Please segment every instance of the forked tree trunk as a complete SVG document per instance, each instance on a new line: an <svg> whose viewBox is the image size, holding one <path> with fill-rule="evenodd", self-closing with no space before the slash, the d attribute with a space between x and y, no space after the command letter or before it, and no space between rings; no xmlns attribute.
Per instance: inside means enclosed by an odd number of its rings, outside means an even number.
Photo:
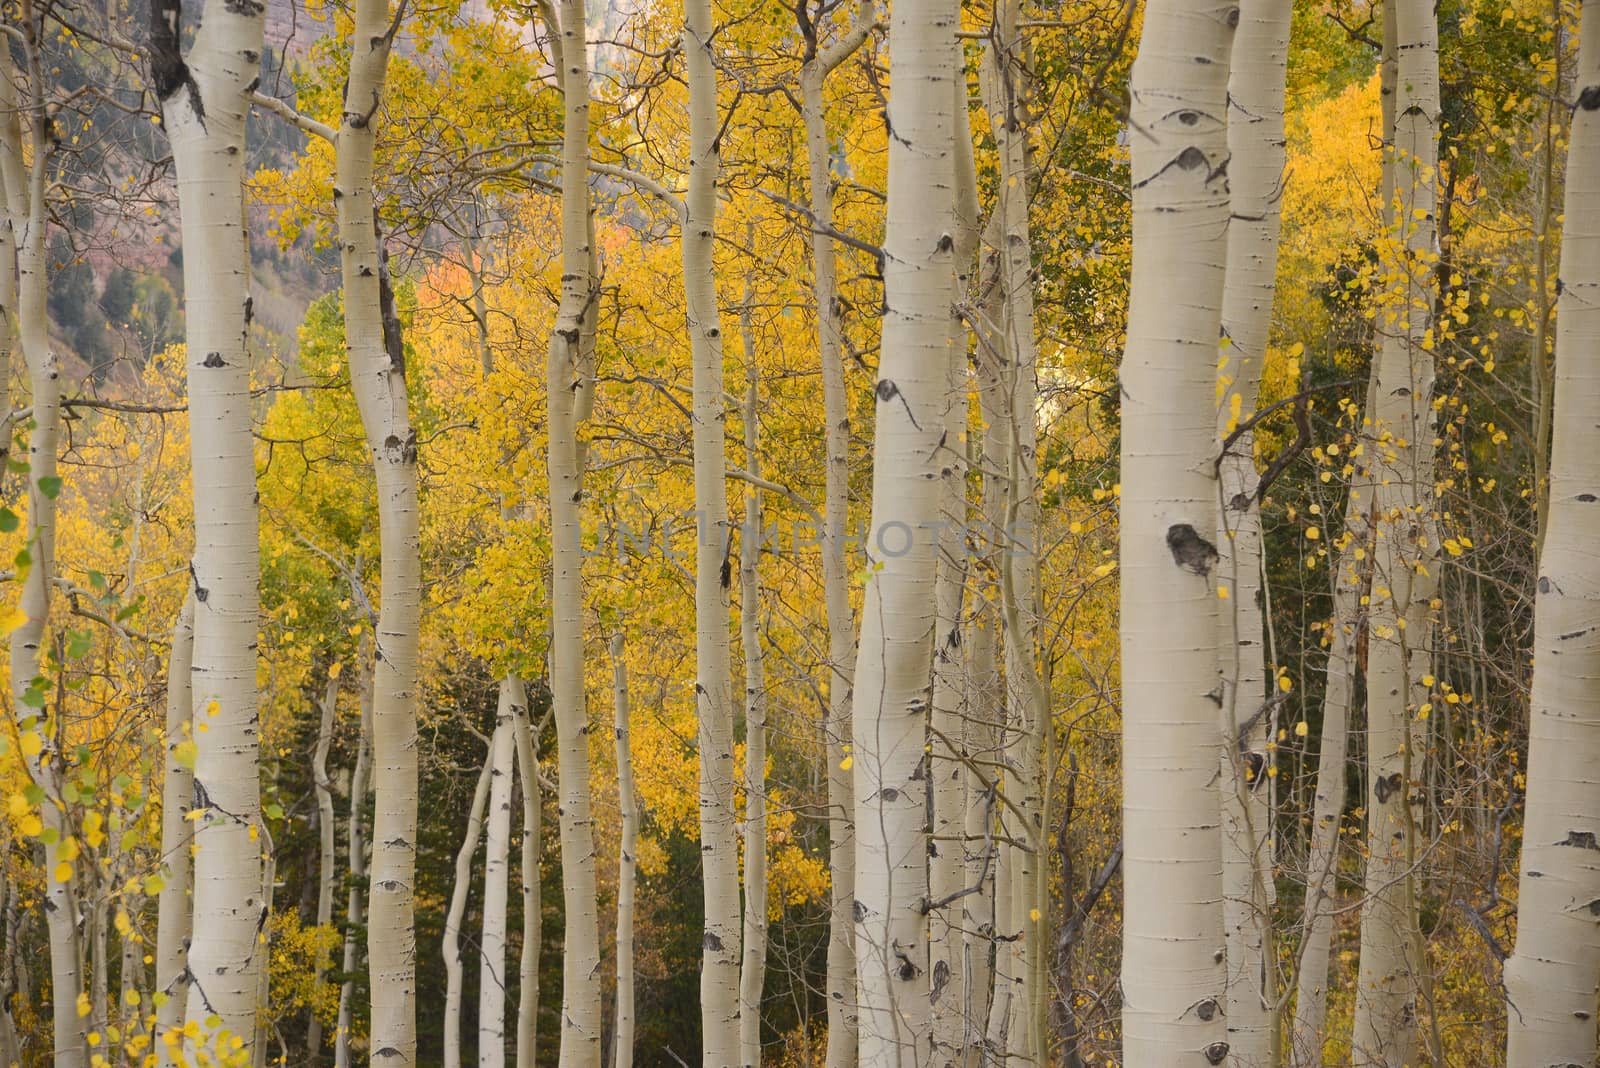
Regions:
<svg viewBox="0 0 1600 1068"><path fill-rule="evenodd" d="M1416 844L1411 791L1421 771L1413 724L1410 649L1425 638L1426 601L1420 618L1413 600L1428 593L1413 586L1431 528L1424 520L1432 493L1433 372L1431 333L1439 107L1437 25L1430 0L1396 0L1392 25L1397 65L1390 165L1395 175L1385 238L1387 273L1393 280L1377 316L1381 338L1369 445L1374 471L1374 572L1367 665L1367 859L1352 1054L1355 1065L1391 1066L1412 1062L1415 1051L1420 969L1414 860Z"/></svg>
<svg viewBox="0 0 1600 1068"><path fill-rule="evenodd" d="M152 0L151 50L153 80L174 157L181 220L195 523L194 575L195 617L193 700L197 729L195 856L190 974L204 979L189 988L188 1019L201 1022L201 1044L213 1044L225 1033L242 1041L246 1057L253 1055L259 981L266 954L259 936L269 904L262 899L256 653L259 606L258 526L249 375L249 241L244 226L245 127L263 48L264 5L234 0L209 0L186 57L182 54L178 0Z"/></svg>
<svg viewBox="0 0 1600 1068"><path fill-rule="evenodd" d="M1274 899L1269 738L1277 721L1268 702L1262 579L1262 539L1253 432L1234 433L1254 413L1271 322L1285 163L1284 104L1291 8L1290 0L1243 0L1232 55L1227 133L1232 201L1222 313L1223 350L1220 358L1218 436L1227 446L1219 462L1219 664L1223 682L1222 835L1230 1061L1242 1068L1269 1068L1278 1064L1278 977L1271 927Z"/></svg>
<svg viewBox="0 0 1600 1068"><path fill-rule="evenodd" d="M634 983L634 903L637 859L636 852L639 821L639 805L634 785L630 728L630 706L623 634L619 631L610 639L610 653L613 665L613 687L616 753L621 824L616 930L616 968L617 978L615 1011L614 1068L631 1068L634 1054L635 1006Z"/></svg>
<svg viewBox="0 0 1600 1068"><path fill-rule="evenodd" d="M559 1062L565 1068L600 1068L602 1026L598 916L588 750L588 717L584 681L582 558L580 520L584 462L577 435L587 396L592 396L592 368L585 339L594 291L589 182L589 102L585 0L561 0L554 52L563 95L561 298L547 354L548 438L547 463L551 526L551 619L550 688L558 741L559 805L565 933Z"/></svg>
<svg viewBox="0 0 1600 1068"><path fill-rule="evenodd" d="M193 717L191 681L195 607L192 591L185 599L174 626L168 668L164 749L165 753L162 804L161 870L162 884L157 898L158 922L155 968L156 1040L152 1045L160 1068L172 1068L175 1050L160 1038L184 1024L188 981L187 948L191 932L190 896L192 863L190 852L192 823L186 818L193 798L193 765L180 747L191 740Z"/></svg>
<svg viewBox="0 0 1600 1068"><path fill-rule="evenodd" d="M1537 584L1533 692L1516 946L1504 969L1508 1000L1508 1065L1592 1064L1598 1042L1594 1012L1600 978L1600 928L1594 903L1600 900L1600 868L1592 856L1600 831L1600 695L1593 682L1600 673L1600 572L1593 553L1596 501L1600 494L1600 366L1593 357L1600 348L1600 125L1600 9L1581 10L1577 80L1569 144L1560 270L1549 517Z"/></svg>
<svg viewBox="0 0 1600 1068"><path fill-rule="evenodd" d="M712 50L713 19L710 0L685 0L683 33L690 128L689 173L681 246L693 380L692 447L697 524L695 578L696 652L696 697L698 724L700 845L704 885L704 925L701 974L702 1057L705 1068L725 1068L739 1061L738 994L741 934L734 779L729 613L730 606L729 539L724 440L723 351L713 258L717 184L720 160L716 70Z"/></svg>
<svg viewBox="0 0 1600 1068"><path fill-rule="evenodd" d="M416 1062L414 889L417 829L417 775L416 728L421 591L416 435L410 421L403 342L380 236L374 189L375 120L382 106L390 46L399 24L390 21L388 0L358 0L354 9L351 60L341 121L336 138L336 192L344 294L345 340L352 387L366 434L377 485L380 527L381 587L373 688L374 751L377 768L368 934L372 1006L371 1048L389 1064L403 1068Z"/></svg>
<svg viewBox="0 0 1600 1068"><path fill-rule="evenodd" d="M1121 631L1123 692L1124 888L1122 979L1123 1058L1132 1065L1217 1065L1227 1058L1218 768L1222 757L1217 662L1215 419L1216 365L1230 200L1226 177L1227 82L1237 8L1151 0L1132 77L1133 272L1127 346L1122 366Z"/></svg>
<svg viewBox="0 0 1600 1068"><path fill-rule="evenodd" d="M739 319L747 385L744 419L745 468L751 479L746 496L744 528L741 532L740 575L741 582L740 615L745 674L746 744L743 777L745 797L744 844L744 912L742 958L739 988L740 1038L740 1064L745 1068L761 1068L761 1013L768 942L767 806L766 801L767 717L768 701L761 636L761 587L760 554L763 542L761 492L757 482L761 476L759 426L759 370L750 309L751 294L748 283Z"/></svg>
<svg viewBox="0 0 1600 1068"><path fill-rule="evenodd" d="M859 985L859 1058L863 1068L911 1068L931 1062L930 978L927 971L927 745L936 611L936 526L941 501L941 455L955 295L954 80L960 76L957 3L935 0L915 8L902 4L891 12L890 50L894 79L887 117L894 134L889 143L882 346L876 386L872 519L866 552L868 567L856 677L853 758L856 816L856 962Z"/></svg>
<svg viewBox="0 0 1600 1068"><path fill-rule="evenodd" d="M482 929L479 944L478 1065L482 1068L503 1068L505 1061L505 1009L507 981L507 924L509 895L511 808L515 753L515 724L522 687L513 675L500 687L496 726L492 739L489 762L491 778L486 827Z"/></svg>

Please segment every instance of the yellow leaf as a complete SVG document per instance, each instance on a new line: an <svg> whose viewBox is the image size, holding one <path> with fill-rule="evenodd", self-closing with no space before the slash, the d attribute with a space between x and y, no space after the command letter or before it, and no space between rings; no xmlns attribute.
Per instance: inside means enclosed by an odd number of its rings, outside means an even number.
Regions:
<svg viewBox="0 0 1600 1068"><path fill-rule="evenodd" d="M197 744L189 739L180 743L173 748L173 757L182 768L192 772L196 768Z"/></svg>
<svg viewBox="0 0 1600 1068"><path fill-rule="evenodd" d="M331 680L339 678L342 672L342 662L336 662L331 664L328 670L328 676Z"/></svg>
<svg viewBox="0 0 1600 1068"><path fill-rule="evenodd" d="M70 863L63 861L57 865L53 872L53 877L55 882L62 883L68 882L71 878L73 874L73 869Z"/></svg>
<svg viewBox="0 0 1600 1068"><path fill-rule="evenodd" d="M19 607L14 607L2 617L0 617L0 636L8 636L28 621L28 615Z"/></svg>
<svg viewBox="0 0 1600 1068"><path fill-rule="evenodd" d="M850 770L853 765L853 757L847 754L840 763L839 766L840 770Z"/></svg>
<svg viewBox="0 0 1600 1068"><path fill-rule="evenodd" d="M22 818L19 824L19 830L27 837L36 837L42 833L43 827L41 820L38 816L30 813Z"/></svg>
<svg viewBox="0 0 1600 1068"><path fill-rule="evenodd" d="M1306 737L1308 733L1308 723L1305 721L1299 721L1295 727L1295 733L1297 737Z"/></svg>
<svg viewBox="0 0 1600 1068"><path fill-rule="evenodd" d="M20 740L20 746L24 755L29 758L38 756L43 749L43 740L37 732L29 730L22 733Z"/></svg>
<svg viewBox="0 0 1600 1068"><path fill-rule="evenodd" d="M86 992L80 992L77 997L76 1002L77 1013L79 1017L87 1017L91 1011L91 1005L89 997Z"/></svg>

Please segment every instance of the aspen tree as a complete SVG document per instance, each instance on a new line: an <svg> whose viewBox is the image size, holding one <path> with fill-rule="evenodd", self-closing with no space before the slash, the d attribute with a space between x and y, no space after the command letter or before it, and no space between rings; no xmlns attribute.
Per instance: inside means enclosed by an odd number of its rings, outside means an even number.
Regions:
<svg viewBox="0 0 1600 1068"><path fill-rule="evenodd" d="M446 969L446 992L444 1010L444 1041L443 1062L447 1068L460 1068L462 1055L461 1026L463 963L460 935L472 882L473 857L483 832L483 824L493 778L493 744L492 740L481 768L470 806L466 832L456 855L451 896L445 921L442 952Z"/></svg>
<svg viewBox="0 0 1600 1068"><path fill-rule="evenodd" d="M27 450L27 543L18 564L21 592L9 638L9 664L14 713L28 777L45 794L39 817L51 842L43 847L45 880L44 899L50 947L54 1060L56 1068L74 1068L87 1062L86 1021L78 1011L77 1000L83 984L80 914L68 843L72 837L60 784L62 766L40 669L55 575L56 501L62 483L57 473L61 415L60 360L51 343L46 300L48 280L46 245L49 212L46 200L53 133L44 98L37 25L31 5L22 5L19 32L23 62L19 70L8 47L0 50L0 174L9 237L5 269L17 270L5 311L7 326L20 346L29 384L30 423Z"/></svg>
<svg viewBox="0 0 1600 1068"><path fill-rule="evenodd" d="M333 798L333 783L329 777L327 764L336 715L340 672L337 665L330 665L325 691L319 706L319 721L312 762L312 778L317 802L318 824L318 862L316 925L327 929L332 923L335 870L335 851L336 831ZM319 1062L322 1045L322 1024L319 1016L313 1010L307 1028L306 1049L314 1064ZM314 967L313 984L320 987L323 974L323 960L319 954Z"/></svg>
<svg viewBox="0 0 1600 1068"><path fill-rule="evenodd" d="M968 886L967 813L973 755L967 710L968 692L962 634L967 565L966 441L969 403L967 387L968 328L954 316L948 345L944 432L947 448L942 456L932 711L930 715L930 783L933 843L930 847L929 962L934 1064L953 1065L963 1060L972 1022L968 1016L967 912L974 890ZM954 79L953 147L957 229L955 246L958 296L963 295L975 261L979 212L965 73Z"/></svg>
<svg viewBox="0 0 1600 1068"><path fill-rule="evenodd" d="M833 178L824 93L826 77L860 47L875 24L874 0L860 0L850 29L824 49L806 3L795 5L805 50L800 76L802 115L806 138L811 222L810 235L819 358L824 397L824 527L821 538L821 559L828 640L827 712L823 733L828 768L827 793L829 836L830 912L825 988L828 1018L826 1068L853 1068L857 1054L853 927L854 873L854 809L852 776L844 765L849 743L856 653L854 617L849 594L846 535L849 507L849 407L842 351L843 339L833 235Z"/></svg>
<svg viewBox="0 0 1600 1068"><path fill-rule="evenodd" d="M588 340L595 283L589 175L589 97L585 0L561 0L558 19L546 10L563 101L563 143L561 165L561 296L547 354L548 441L547 466L551 524L551 621L550 688L558 741L559 814L565 929L559 1062L566 1068L601 1068L601 1009L598 914L588 748L588 718L584 679L582 560L580 516L583 493L583 453L578 434L592 398L592 353Z"/></svg>
<svg viewBox="0 0 1600 1068"><path fill-rule="evenodd" d="M512 686L500 686L496 726L492 737L489 756L490 782L485 838L484 888L479 959L478 1062L480 1068L502 1068L505 1062L505 999L507 982L506 955L510 853L511 797L515 755L514 723L521 703L521 682L511 675Z"/></svg>
<svg viewBox="0 0 1600 1068"><path fill-rule="evenodd" d="M256 648L259 613L259 557L247 339L251 308L243 178L245 127L263 48L264 5L254 0L207 0L187 55L182 52L178 0L151 0L151 73L173 155L181 220L195 534L192 568L196 603L193 687L197 745L194 891L188 1019L218 1023L201 1031L203 1042L224 1044L235 1038L249 1055L255 1032L260 971L266 955L261 933L271 903L262 899Z"/></svg>
<svg viewBox="0 0 1600 1068"><path fill-rule="evenodd" d="M1129 1065L1220 1065L1227 1056L1218 773L1222 750L1218 717L1216 561L1215 391L1229 199L1226 177L1227 88L1231 43L1240 12L1230 4L1192 6L1158 0L1149 5L1131 83L1133 270L1127 345L1121 370L1122 437L1120 518L1124 865L1122 988L1123 1055Z"/></svg>
<svg viewBox="0 0 1600 1068"><path fill-rule="evenodd" d="M365 670L360 689L360 730L356 762L350 780L350 809L348 833L349 881L346 910L346 929L343 948L342 972L350 977L356 971L358 950L356 934L363 920L362 887L366 870L362 823L362 814L368 792L372 749L371 668ZM340 990L335 1045L335 1068L351 1068L352 1059L350 1044L354 1007L354 981L347 977ZM363 637L357 657L358 663L367 664L369 653L367 640Z"/></svg>
<svg viewBox="0 0 1600 1068"><path fill-rule="evenodd" d="M1431 529L1433 399L1432 325L1439 96L1437 27L1432 4L1424 0L1396 0L1392 25L1396 68L1390 165L1395 175L1388 211L1386 272L1392 280L1379 313L1380 346L1377 359L1371 447L1374 485L1374 572L1367 668L1367 854L1352 1054L1356 1065L1408 1064L1414 1057L1421 967L1414 868L1416 841L1411 795L1422 769L1412 719L1411 649L1425 638L1429 581L1421 574Z"/></svg>
<svg viewBox="0 0 1600 1068"><path fill-rule="evenodd" d="M351 59L336 143L336 190L344 297L346 347L353 391L366 433L377 484L380 517L381 589L373 678L374 753L377 769L367 953L372 977L372 1050L392 1065L416 1064L414 888L417 828L417 667L421 617L421 584L416 435L410 421L403 342L380 238L373 184L375 133L373 121L382 104L390 48L400 20L391 20L388 0L359 0L355 6Z"/></svg>
<svg viewBox="0 0 1600 1068"><path fill-rule="evenodd" d="M1594 356L1600 343L1600 92L1600 10L1580 8L1578 67L1569 141L1559 278L1556 365L1548 519L1537 584L1532 705L1516 943L1504 973L1508 1002L1508 1065L1593 1064L1597 1045L1595 1007L1600 988L1600 929L1595 902L1600 900L1600 867L1592 858L1600 828L1600 696L1594 685L1600 670L1600 571L1595 564L1593 511L1600 489L1594 458L1600 455L1600 372Z"/></svg>
<svg viewBox="0 0 1600 1068"><path fill-rule="evenodd" d="M1220 518L1218 533L1218 651L1223 690L1221 785L1225 934L1227 941L1227 1025L1231 1062L1246 1068L1266 1068L1277 1063L1277 968L1271 933L1274 895L1268 742L1273 724L1265 660L1259 484L1252 432L1238 428L1255 410L1273 308L1285 162L1284 109L1291 7L1289 0L1243 0L1232 55L1228 94L1228 176L1232 200L1222 312L1222 347L1218 375L1218 436L1224 446L1218 463Z"/></svg>
<svg viewBox="0 0 1600 1068"><path fill-rule="evenodd" d="M720 158L716 68L712 51L713 20L710 0L685 0L683 33L690 130L688 186L680 238L693 376L692 448L697 522L695 577L696 653L696 697L698 720L700 839L705 902L701 976L702 1057L705 1068L726 1068L739 1060L738 995L741 933L734 793L733 726L728 622L730 605L729 532L725 470L722 336L713 262L716 196Z"/></svg>
<svg viewBox="0 0 1600 1068"><path fill-rule="evenodd" d="M744 435L748 481L740 560L740 620L745 669L745 707L746 739L743 782L746 809L743 830L744 923L740 985L740 1063L743 1068L761 1068L761 1014L768 940L766 759L767 755L767 686L762 646L760 553L763 542L759 419L760 403L759 370L750 307L752 296L748 282L740 312L740 329L746 372Z"/></svg>
<svg viewBox="0 0 1600 1068"><path fill-rule="evenodd" d="M891 11L890 58L894 82L886 114L890 129L884 261L884 313L876 395L871 532L857 671L852 761L856 810L856 963L860 996L859 1059L864 1068L907 1068L929 1064L932 1057L927 949L927 733L936 613L936 526L940 508L950 343L955 296L954 80L960 76L957 4L941 0L915 8L902 4Z"/></svg>
<svg viewBox="0 0 1600 1068"><path fill-rule="evenodd" d="M185 746L191 741L193 718L190 677L193 651L195 605L192 591L185 599L174 626L168 664L161 830L162 885L157 898L158 920L154 990L163 997L155 1012L157 1041L153 1044L160 1068L170 1068L175 1050L159 1037L183 1026L188 980L186 947L191 935L190 895L192 862L190 854L191 824L186 817L193 798L193 771Z"/></svg>
<svg viewBox="0 0 1600 1068"><path fill-rule="evenodd" d="M630 725L630 705L624 636L620 631L612 636L609 647L612 661L615 738L621 823L616 924L616 971L614 1055L613 1068L632 1068L635 1042L634 923L638 833L640 814L633 773Z"/></svg>
<svg viewBox="0 0 1600 1068"><path fill-rule="evenodd" d="M525 699L515 723L516 753L523 799L523 817L520 865L523 918L523 939L519 967L519 992L516 1057L517 1068L534 1068L537 1049L537 1016L539 996L539 964L542 946L542 883L541 874L542 836L542 788L539 777L535 742L543 735L549 714L534 727Z"/></svg>

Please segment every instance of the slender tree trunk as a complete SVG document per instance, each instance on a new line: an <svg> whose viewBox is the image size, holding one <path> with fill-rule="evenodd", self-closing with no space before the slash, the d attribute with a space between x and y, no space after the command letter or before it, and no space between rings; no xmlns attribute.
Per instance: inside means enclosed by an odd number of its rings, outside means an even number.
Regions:
<svg viewBox="0 0 1600 1068"><path fill-rule="evenodd" d="M1591 856L1600 831L1600 699L1593 681L1600 672L1600 573L1593 554L1595 500L1600 494L1600 370L1593 358L1600 332L1600 124L1600 10L1581 11L1576 100L1569 142L1561 260L1548 525L1537 585L1532 711L1516 945L1504 971L1508 1000L1508 1065L1593 1064L1598 1040L1594 1012L1600 978L1600 929L1595 902L1600 900L1600 869Z"/></svg>
<svg viewBox="0 0 1600 1068"><path fill-rule="evenodd" d="M1284 104L1291 8L1289 0L1246 0L1241 4L1229 80L1228 170L1232 199L1222 311L1224 347L1220 361L1218 435L1228 445L1219 463L1219 664L1223 681L1222 834L1228 1003L1226 1016L1231 1061L1243 1068L1269 1068L1279 1063L1278 982L1272 923L1274 899L1269 738L1276 719L1268 702L1264 636L1261 527L1253 433L1234 434L1241 421L1254 413L1271 323L1285 164Z"/></svg>
<svg viewBox="0 0 1600 1068"><path fill-rule="evenodd" d="M589 181L589 90L585 0L561 0L555 60L563 90L562 221L561 299L547 354L548 446L547 458L551 520L551 578L552 632L550 685L558 742L560 832L565 930L560 1061L564 1068L600 1068L602 1034L598 913L588 751L588 719L584 681L583 612L580 530L583 462L577 431L592 393L592 365L585 337L592 315L594 287Z"/></svg>
<svg viewBox="0 0 1600 1068"><path fill-rule="evenodd" d="M319 868L316 925L320 928L331 927L336 873L335 847L336 833L332 779L328 776L327 761L336 719L337 702L340 686L336 669L331 668L320 710L319 728L313 754L312 771L318 809L319 853ZM321 1021L313 1010L308 1021L306 1046L309 1062L314 1065L320 1061L323 1035ZM320 953L315 964L313 983L318 987L322 985L324 970Z"/></svg>
<svg viewBox="0 0 1600 1068"><path fill-rule="evenodd" d="M739 989L740 1009L740 1064L745 1068L761 1068L761 1014L768 940L766 765L767 753L767 702L764 656L761 644L761 587L760 554L763 541L761 491L753 480L746 494L745 519L741 537L740 577L741 581L740 614L745 673L745 706L746 740L743 786L745 791L744 848L744 914L742 960ZM761 478L759 427L759 369L750 312L751 293L747 284L740 320L747 387L744 420L745 467L752 480Z"/></svg>
<svg viewBox="0 0 1600 1068"><path fill-rule="evenodd" d="M243 1041L247 1056L254 1040L259 982L265 956L259 936L269 903L262 901L256 660L259 571L256 491L249 386L249 242L244 227L245 126L263 45L264 4L208 0L187 56L181 53L178 0L152 0L151 48L153 77L173 155L181 217L195 517L194 581L196 605L193 688L197 733L195 853L188 1019L217 1022L201 1029L201 1043L215 1043L226 1033Z"/></svg>
<svg viewBox="0 0 1600 1068"><path fill-rule="evenodd" d="M967 810L972 754L968 726L968 676L962 641L964 597L967 574L967 466L966 446L969 400L967 384L969 330L959 318L953 318L948 344L947 379L943 430L946 447L941 456L941 491L937 554L936 618L930 753L930 802L933 818L929 868L930 896L934 904L929 913L930 999L933 1024L933 1063L948 1068L962 1062L972 1021L967 1016L968 978L966 960L967 911L974 892L968 887ZM975 261L979 212L965 76L953 79L953 134L957 228L955 245L958 298L964 298Z"/></svg>
<svg viewBox="0 0 1600 1068"><path fill-rule="evenodd" d="M851 775L844 765L851 733L852 691L856 657L854 616L850 601L846 535L849 509L849 404L842 353L843 339L833 238L833 183L824 91L827 76L863 43L875 20L873 0L860 0L852 27L824 51L819 48L816 25L808 17L799 21L807 49L800 76L803 121L806 135L811 222L811 246L819 357L824 399L825 486L821 562L828 640L827 712L822 733L826 755L829 834L830 914L825 985L828 1021L826 1068L855 1068L857 1053L857 1019L854 962L854 806Z"/></svg>
<svg viewBox="0 0 1600 1068"><path fill-rule="evenodd" d="M629 721L630 707L623 634L619 631L610 639L610 653L612 661L616 751L621 826L616 928L617 976L615 1013L614 1068L631 1068L634 1054L635 1001L634 996L634 904L637 856L636 851L640 814L634 782Z"/></svg>
<svg viewBox="0 0 1600 1068"><path fill-rule="evenodd" d="M853 763L856 806L856 958L860 1002L859 1059L864 1068L908 1068L930 1064L933 1055L927 965L927 718L930 708L936 610L936 536L940 502L956 268L952 82L959 76L956 3L936 0L916 8L901 6L891 11L891 61L895 78L886 116L890 125L882 346L876 393L872 522L856 684L860 702L854 722Z"/></svg>
<svg viewBox="0 0 1600 1068"><path fill-rule="evenodd" d="M410 421L403 340L379 232L373 185L376 116L381 109L391 42L398 24L390 21L389 0L360 0L355 6L350 70L336 143L336 177L347 356L353 390L365 429L377 486L380 525L381 587L373 691L374 749L377 767L368 935L372 1006L372 1050L393 1067L416 1064L415 939L413 900L417 830L417 779L416 730L421 588L416 435Z"/></svg>
<svg viewBox="0 0 1600 1068"><path fill-rule="evenodd" d="M191 935L190 903L192 860L190 851L192 823L186 818L193 798L193 765L184 746L192 741L193 706L191 696L191 672L194 632L195 603L192 591L185 599L174 626L168 666L165 731L165 760L162 801L161 873L162 883L158 896L158 928L155 966L156 1000L156 1041L152 1044L160 1068L174 1066L174 1048L160 1039L184 1024L188 981L187 948Z"/></svg>
<svg viewBox="0 0 1600 1068"><path fill-rule="evenodd" d="M1371 442L1375 486L1374 577L1367 667L1368 737L1367 857L1352 1057L1355 1064L1394 1067L1414 1061L1420 970L1413 860L1415 847L1411 793L1420 770L1412 725L1410 650L1426 630L1413 602L1428 592L1414 587L1415 567L1423 562L1430 526L1425 520L1432 492L1432 402L1434 379L1431 345L1439 104L1437 25L1429 0L1400 0L1394 5L1393 38L1397 64L1391 165L1395 175L1385 243L1389 276L1395 279L1379 312L1380 347Z"/></svg>
<svg viewBox="0 0 1600 1068"><path fill-rule="evenodd" d="M521 883L523 918L523 941L520 958L519 995L516 1058L517 1068L534 1068L536 1058L539 991L539 964L542 946L542 789L539 779L536 751L538 738L544 733L546 718L534 727L525 699L520 714L515 722L517 757L523 800L523 819L521 849Z"/></svg>
<svg viewBox="0 0 1600 1068"><path fill-rule="evenodd" d="M1215 417L1216 365L1230 200L1226 176L1227 83L1236 9L1151 0L1132 77L1133 273L1127 347L1122 366L1121 604L1124 798L1123 1055L1129 1065L1216 1065L1226 1059L1224 945L1217 776L1222 750L1218 721L1216 547Z"/></svg>
<svg viewBox="0 0 1600 1068"><path fill-rule="evenodd" d="M511 686L501 685L496 727L491 742L489 762L491 780L486 827L482 929L479 951L478 1065L482 1068L503 1068L505 1060L505 1009L507 980L506 959L512 787L515 755L514 723L521 701L521 682L510 675Z"/></svg>
<svg viewBox="0 0 1600 1068"><path fill-rule="evenodd" d="M1329 969L1341 825L1345 805L1349 730L1358 670L1356 655L1359 636L1368 624L1362 601L1370 589L1371 540L1368 525L1372 486L1363 468L1353 474L1344 515L1345 544L1335 566L1320 740L1306 870L1306 887L1296 982L1295 1012L1292 1026L1290 1062L1298 1068L1321 1068L1325 1034ZM1359 427L1359 411L1371 411L1372 389L1366 407L1356 412L1355 425Z"/></svg>
<svg viewBox="0 0 1600 1068"><path fill-rule="evenodd" d="M361 827L370 778L372 739L371 677L369 673L363 680L360 690L360 719L357 757L351 778L348 839L349 877L342 969L346 976L352 975L357 967L359 946L357 932L363 921L362 887L366 871L365 848ZM352 1068L351 1040L354 1003L354 981L348 977L341 986L335 1042L335 1068ZM366 665L369 650L363 640L356 660Z"/></svg>
<svg viewBox="0 0 1600 1068"><path fill-rule="evenodd" d="M710 0L685 0L684 48L690 125L689 176L682 236L683 271L693 370L693 452L697 531L695 609L701 853L705 901L701 978L702 1051L704 1068L727 1068L739 1062L738 996L741 932L734 790L733 727L729 641L730 551L724 448L723 351L713 255L717 185L720 161L716 71L712 51L713 20Z"/></svg>
<svg viewBox="0 0 1600 1068"><path fill-rule="evenodd" d="M86 1062L88 1021L76 1011L83 984L80 935L80 906L67 843L72 831L60 790L61 710L47 708L49 687L41 680L41 646L45 639L55 565L56 498L60 489L57 461L61 416L60 363L50 343L46 298L48 279L45 238L48 225L46 198L51 123L45 112L36 23L30 4L19 12L24 70L20 76L8 51L0 60L0 167L17 273L15 302L5 310L13 322L27 369L31 411L27 461L27 564L19 564L19 623L10 633L10 668L13 705L28 775L46 794L39 816L52 842L44 846L44 901L49 936L53 999L53 1051L56 1068L76 1068Z"/></svg>
<svg viewBox="0 0 1600 1068"><path fill-rule="evenodd" d="M463 975L463 956L460 941L461 928L472 883L472 861L482 834L485 810L488 803L494 767L492 742L486 754L472 800L465 835L456 857L452 890L444 927L443 956L446 969L446 993L444 1011L444 1063L447 1068L459 1068L462 1062L461 1017Z"/></svg>

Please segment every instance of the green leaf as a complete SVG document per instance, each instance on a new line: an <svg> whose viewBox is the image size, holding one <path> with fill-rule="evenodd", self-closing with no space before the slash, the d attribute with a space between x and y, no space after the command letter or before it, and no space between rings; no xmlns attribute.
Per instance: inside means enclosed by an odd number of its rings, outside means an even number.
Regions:
<svg viewBox="0 0 1600 1068"><path fill-rule="evenodd" d="M282 820L284 815L283 809L280 804L273 802L264 806L263 811L268 818L275 820Z"/></svg>
<svg viewBox="0 0 1600 1068"><path fill-rule="evenodd" d="M23 789L23 794L26 800L32 805L36 806L42 804L46 798L46 794L42 787L35 784L31 784Z"/></svg>
<svg viewBox="0 0 1600 1068"><path fill-rule="evenodd" d="M46 698L44 689L35 684L29 686L20 697L23 704L36 709L44 709Z"/></svg>
<svg viewBox="0 0 1600 1068"><path fill-rule="evenodd" d="M20 519L16 513L8 507L0 507L0 532L7 533L15 532L20 525Z"/></svg>
<svg viewBox="0 0 1600 1068"><path fill-rule="evenodd" d="M54 827L45 827L38 837L43 844L47 846L55 844L60 838L59 831Z"/></svg>
<svg viewBox="0 0 1600 1068"><path fill-rule="evenodd" d="M107 587L107 583L103 574L95 570L89 570L87 576L91 588L97 591L104 591ZM0 526L3 526L3 522L0 522Z"/></svg>
<svg viewBox="0 0 1600 1068"><path fill-rule="evenodd" d="M92 647L92 638L89 633L69 630L66 648L66 654L68 658L73 659L81 658L89 652Z"/></svg>
<svg viewBox="0 0 1600 1068"><path fill-rule="evenodd" d="M57 476L45 476L38 479L38 486L41 493L50 500L56 500L62 488L62 479Z"/></svg>
<svg viewBox="0 0 1600 1068"><path fill-rule="evenodd" d="M142 596L123 608L116 614L115 619L118 622L124 622L136 615L141 609L144 598Z"/></svg>

